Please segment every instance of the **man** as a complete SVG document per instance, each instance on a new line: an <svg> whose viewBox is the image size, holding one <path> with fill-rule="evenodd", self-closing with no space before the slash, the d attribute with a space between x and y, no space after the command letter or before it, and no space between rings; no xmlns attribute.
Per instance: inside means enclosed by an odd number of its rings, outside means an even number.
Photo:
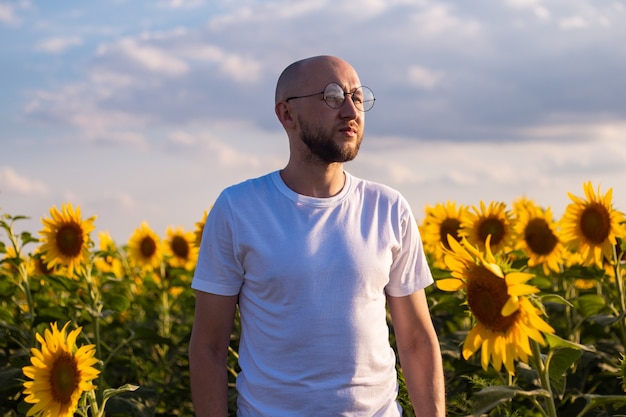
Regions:
<svg viewBox="0 0 626 417"><path fill-rule="evenodd" d="M238 416L400 416L394 353L390 346L385 307L391 314L399 356L412 403L421 417L445 415L444 383L440 349L423 289L434 282L424 256L416 223L406 200L395 189L356 178L344 171L343 163L356 158L364 131L364 113L374 105L373 92L362 85L355 70L344 60L330 56L318 56L299 61L284 69L276 86L275 111L288 136L290 153L287 165L282 170L227 188L217 199L206 221L197 267L192 285L197 294L195 316L189 351L193 402L198 417L227 416L227 377L225 366L236 305L240 308L241 330L238 384Z"/></svg>

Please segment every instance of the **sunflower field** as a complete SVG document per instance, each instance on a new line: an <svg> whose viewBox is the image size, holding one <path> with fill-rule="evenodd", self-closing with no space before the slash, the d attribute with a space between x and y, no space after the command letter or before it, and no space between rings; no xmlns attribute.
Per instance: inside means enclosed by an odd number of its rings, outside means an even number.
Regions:
<svg viewBox="0 0 626 417"><path fill-rule="evenodd" d="M626 292L623 285L626 266L626 217L612 205L612 189L603 194L589 182L582 185L584 195L569 193L570 203L558 219L550 209L524 197L508 204L495 201L468 207L449 201L424 208L419 227L436 283L425 290L441 345L446 379L447 416L626 416ZM143 222L125 243L119 245L106 232L97 230L95 215L83 218L80 208L68 203L50 210L39 231L17 231L24 217L0 212L0 415L5 416L192 416L187 350L193 321L194 293L190 286L207 211L199 219L193 232L170 226L162 237ZM238 336L240 327L235 323L228 362L230 414L235 416ZM407 416L415 416L403 383L402 370L398 364L399 398ZM395 341L390 324L391 344Z"/></svg>

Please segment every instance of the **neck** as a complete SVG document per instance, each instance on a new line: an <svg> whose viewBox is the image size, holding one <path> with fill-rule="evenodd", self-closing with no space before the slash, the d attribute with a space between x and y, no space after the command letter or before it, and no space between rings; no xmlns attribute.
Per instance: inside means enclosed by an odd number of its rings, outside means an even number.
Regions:
<svg viewBox="0 0 626 417"><path fill-rule="evenodd" d="M343 188L345 184L345 175L342 163L335 163L323 166L317 166L297 167L290 161L284 169L280 173L283 180L288 187L298 194L319 198L327 198L338 194Z"/></svg>

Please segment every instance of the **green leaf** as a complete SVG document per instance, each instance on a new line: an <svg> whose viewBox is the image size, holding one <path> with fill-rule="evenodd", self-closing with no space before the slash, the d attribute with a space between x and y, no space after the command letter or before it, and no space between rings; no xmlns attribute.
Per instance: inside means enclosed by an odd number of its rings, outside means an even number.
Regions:
<svg viewBox="0 0 626 417"><path fill-rule="evenodd" d="M27 231L25 231L20 234L23 246L29 243L38 243L39 241L40 240L35 237L33 237L31 233Z"/></svg>
<svg viewBox="0 0 626 417"><path fill-rule="evenodd" d="M49 307L43 307L38 309L35 324L40 323L50 323L55 322L64 323L70 320L67 313L65 308L61 306L53 306Z"/></svg>
<svg viewBox="0 0 626 417"><path fill-rule="evenodd" d="M552 303L566 305L572 307L574 307L572 303L568 300L558 294L548 294L540 297L542 303Z"/></svg>
<svg viewBox="0 0 626 417"><path fill-rule="evenodd" d="M24 377L22 370L19 368L4 368L0 370L0 391L4 390L8 390L12 388L18 387L22 385L22 381Z"/></svg>
<svg viewBox="0 0 626 417"><path fill-rule="evenodd" d="M548 356L548 363L547 363L549 375L554 391L559 393L559 395L564 394L566 387L566 378L565 378L567 370L581 357L582 353L581 349L564 348L558 349L552 352Z"/></svg>
<svg viewBox="0 0 626 417"><path fill-rule="evenodd" d="M529 397L540 396L549 396L550 394L545 390L541 389L529 391L526 391L516 386L491 386L483 389L475 394L474 397L473 416L477 417L486 413L500 404L512 400L516 395L520 395Z"/></svg>
<svg viewBox="0 0 626 417"><path fill-rule="evenodd" d="M128 392L132 392L138 389L140 387L139 386L131 384L126 384L118 388L106 389L104 391L103 397L104 401L105 401L114 396L123 393Z"/></svg>
<svg viewBox="0 0 626 417"><path fill-rule="evenodd" d="M121 396L113 397L109 400L106 406L106 416L119 417L123 416L146 417L154 417L155 415L154 410L135 396L132 398L126 398Z"/></svg>
<svg viewBox="0 0 626 417"><path fill-rule="evenodd" d="M543 290L547 291L551 289L553 284L552 280L545 277L541 277L537 276L530 280L529 284L533 285Z"/></svg>
<svg viewBox="0 0 626 417"><path fill-rule="evenodd" d="M47 275L45 278L48 284L56 286L64 289L71 293L76 293L80 286L80 282L60 275Z"/></svg>
<svg viewBox="0 0 626 417"><path fill-rule="evenodd" d="M595 315L588 318L589 321L597 324L603 327L609 327L625 318L623 313L617 316L603 314L599 315Z"/></svg>
<svg viewBox="0 0 626 417"><path fill-rule="evenodd" d="M130 306L130 300L127 296L112 294L106 294L105 304L112 309L118 312L126 311Z"/></svg>
<svg viewBox="0 0 626 417"><path fill-rule="evenodd" d="M573 364L579 359L583 352L579 349L567 348L557 349L552 355L549 356L549 374L552 379L559 380L571 366Z"/></svg>
<svg viewBox="0 0 626 417"><path fill-rule="evenodd" d="M618 404L622 406L626 404L626 396L622 395L608 395L584 394L583 396L587 401L587 405L583 412L588 411L593 408L606 405L613 404ZM578 415L582 415L582 413Z"/></svg>
<svg viewBox="0 0 626 417"><path fill-rule="evenodd" d="M549 346L553 349L561 348L565 348L576 349L589 352L596 352L595 348L592 346L588 346L569 341L562 338L554 334L544 334L545 337Z"/></svg>
<svg viewBox="0 0 626 417"><path fill-rule="evenodd" d="M579 296L576 302L578 309L582 315L586 318L599 314L606 305L606 302L604 298L598 295L594 294L586 294Z"/></svg>
<svg viewBox="0 0 626 417"><path fill-rule="evenodd" d="M4 275L0 275L0 296L5 297L9 297L14 294L15 294L19 287L10 279L6 278Z"/></svg>

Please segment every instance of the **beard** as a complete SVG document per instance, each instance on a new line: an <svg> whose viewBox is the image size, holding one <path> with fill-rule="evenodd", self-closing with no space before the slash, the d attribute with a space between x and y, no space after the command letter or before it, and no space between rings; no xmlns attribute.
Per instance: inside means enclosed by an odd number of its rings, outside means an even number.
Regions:
<svg viewBox="0 0 626 417"><path fill-rule="evenodd" d="M354 147L348 146L344 146L334 141L331 129L325 130L320 127L315 128L300 119L299 122L302 129L300 138L310 151L311 155L326 163L341 163L351 161L357 156L362 139L361 135L358 137Z"/></svg>

